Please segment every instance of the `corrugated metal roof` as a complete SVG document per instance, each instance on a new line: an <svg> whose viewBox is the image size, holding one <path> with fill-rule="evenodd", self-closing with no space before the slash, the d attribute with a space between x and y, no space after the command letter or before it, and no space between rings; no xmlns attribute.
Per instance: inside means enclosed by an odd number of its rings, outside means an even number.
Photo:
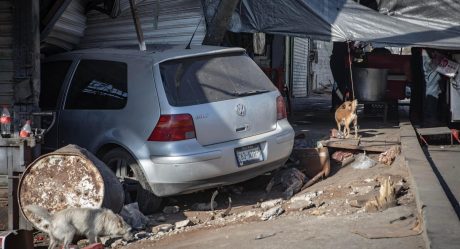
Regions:
<svg viewBox="0 0 460 249"><path fill-rule="evenodd" d="M141 22L146 44L187 44L189 41L203 14L201 2L196 0L158 0L145 0L143 1L137 1L137 10ZM117 18L113 19L104 14L96 11L92 11L88 13L87 27L86 32L79 47L83 48L102 47L113 47L131 45L137 45L137 38L128 0L121 0L120 4L121 14ZM206 33L204 17L198 28L194 38L191 44L201 44Z"/></svg>
<svg viewBox="0 0 460 249"><path fill-rule="evenodd" d="M66 50L70 50L74 48L80 41L84 34L86 26L86 17L84 13L84 5L86 2L86 0L72 0L67 8L62 15L55 24L50 33L44 41L41 47L52 45L62 48Z"/></svg>
<svg viewBox="0 0 460 249"><path fill-rule="evenodd" d="M13 6L10 0L0 0L0 105L8 104L12 104L13 100L13 89L14 83L13 79L14 75L13 52L12 46L13 40L13 36L12 32L13 28Z"/></svg>

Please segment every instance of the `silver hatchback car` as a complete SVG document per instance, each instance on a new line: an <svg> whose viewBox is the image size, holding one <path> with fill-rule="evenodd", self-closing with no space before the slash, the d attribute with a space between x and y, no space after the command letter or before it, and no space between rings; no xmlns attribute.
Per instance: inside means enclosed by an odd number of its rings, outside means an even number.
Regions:
<svg viewBox="0 0 460 249"><path fill-rule="evenodd" d="M155 51L142 51L118 49L94 49L75 51L48 57L42 65L42 83L40 106L42 110L55 110L57 123L45 138L44 150L50 151L71 143L81 146L94 153L122 178L134 178L150 193L151 209L158 208L160 197L184 193L241 182L282 166L290 155L293 146L294 132L286 117L285 102L279 92L261 70L241 48L229 48L202 46L189 49L177 48Z"/></svg>

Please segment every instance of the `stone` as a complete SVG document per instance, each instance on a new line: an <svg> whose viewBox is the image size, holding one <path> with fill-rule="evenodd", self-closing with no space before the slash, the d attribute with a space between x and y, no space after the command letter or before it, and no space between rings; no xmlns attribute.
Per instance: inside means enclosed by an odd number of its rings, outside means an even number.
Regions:
<svg viewBox="0 0 460 249"><path fill-rule="evenodd" d="M163 213L168 214L174 214L179 212L180 210L181 209L177 206L166 206L165 208L164 206Z"/></svg>
<svg viewBox="0 0 460 249"><path fill-rule="evenodd" d="M166 233L167 232L171 231L174 227L174 225L170 224L163 224L156 226L152 228L152 232L156 234L162 232Z"/></svg>
<svg viewBox="0 0 460 249"><path fill-rule="evenodd" d="M162 216L157 217L155 220L158 222L165 222L166 220L166 218L165 217L161 215Z"/></svg>
<svg viewBox="0 0 460 249"><path fill-rule="evenodd" d="M236 216L239 218L243 218L243 219L255 216L258 214L254 211L250 210L248 211L246 211L241 213Z"/></svg>
<svg viewBox="0 0 460 249"><path fill-rule="evenodd" d="M368 185L366 186L351 186L352 189L354 193L364 195L362 194L366 194L368 193L374 189L374 186L370 186Z"/></svg>
<svg viewBox="0 0 460 249"><path fill-rule="evenodd" d="M276 206L278 207L274 207L268 210L262 214L261 219L265 221L268 220L269 220L278 216L284 212L284 209L280 206Z"/></svg>
<svg viewBox="0 0 460 249"><path fill-rule="evenodd" d="M142 239L147 238L152 236L152 234L150 233L144 232L146 231L141 231L143 232L139 232L134 235L135 238L138 239Z"/></svg>
<svg viewBox="0 0 460 249"><path fill-rule="evenodd" d="M317 193L315 192L309 192L307 193L295 196L290 199L290 202L303 201L310 201L314 198L317 197Z"/></svg>
<svg viewBox="0 0 460 249"><path fill-rule="evenodd" d="M289 211L300 211L311 208L315 207L315 204L311 201L300 200L298 201L292 202L287 205L286 210Z"/></svg>
<svg viewBox="0 0 460 249"><path fill-rule="evenodd" d="M178 229L186 227L192 225L192 222L188 219L185 220L176 222L175 224L175 228Z"/></svg>
<svg viewBox="0 0 460 249"><path fill-rule="evenodd" d="M266 201L260 204L260 207L263 209L269 209L278 205L282 203L283 200L280 198L277 199Z"/></svg>

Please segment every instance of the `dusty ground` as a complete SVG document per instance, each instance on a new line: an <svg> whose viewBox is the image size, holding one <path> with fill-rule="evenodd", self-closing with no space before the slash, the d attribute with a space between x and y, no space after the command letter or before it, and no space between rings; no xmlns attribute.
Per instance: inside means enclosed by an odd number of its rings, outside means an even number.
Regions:
<svg viewBox="0 0 460 249"><path fill-rule="evenodd" d="M220 248L328 248L336 247L343 248L424 248L425 244L421 235L417 235L400 238L396 237L415 234L413 229L418 213L415 206L415 201L403 156L399 155L391 166L379 164L366 170L355 169L350 166L341 167L333 163L330 176L308 188L307 192L287 200L281 199L283 189L281 185L275 186L268 195L264 190L272 176L265 175L243 183L219 190L216 200L218 205L216 211L194 211L193 203L209 203L214 190L206 191L201 193L170 198L167 206L179 206L180 212L173 214L158 213L150 217L153 222L153 233L145 235L145 238L121 247L125 249L156 248L206 248L210 246ZM314 109L310 112L298 113L292 123L297 132L307 134L303 144L315 146L317 140L329 135L329 129L334 127L331 113L318 109ZM399 130L396 122L384 124L379 120L371 119L361 119L360 124L361 128L360 135L372 140L399 139ZM374 198L378 193L383 180L389 178L395 185L397 206L381 211L367 210L363 207L365 202ZM179 229L170 226L162 230L166 225L189 219L190 225ZM273 210L277 211L284 210L279 216L275 215L265 222L261 219ZM228 215L223 215L228 205L228 197L232 198L232 209ZM365 237L381 236L390 238L370 239ZM378 154L370 154L370 158L377 159ZM374 234L362 235L366 232L374 232Z"/></svg>
<svg viewBox="0 0 460 249"><path fill-rule="evenodd" d="M425 248L425 243L415 226L418 214L403 155L398 156L391 166L379 164L369 169L354 169L349 165L342 167L333 162L330 176L309 187L305 193L296 195L289 199L283 199L283 186L277 185L267 194L265 189L273 175L267 174L243 183L219 189L215 199L217 206L215 211L198 211L196 204L208 205L215 190L204 191L199 193L168 198L166 203L167 209L176 209L177 212L162 212L149 216L150 222L149 226L137 234L138 240L127 244L121 241L105 243L113 248L133 249L150 248L244 248ZM302 146L315 147L318 140L327 137L330 129L335 127L333 120L333 114L329 112L326 99L320 97L305 105L310 107L309 111L296 112L291 122L297 134L303 133L306 137L298 144ZM399 140L399 131L396 120L385 124L379 119L360 119L360 134L363 139L382 142ZM396 206L383 210L365 209L365 202L376 199L384 179L390 179L394 185L396 193ZM233 208L227 213L230 196ZM379 154L367 154L376 161ZM375 237L385 237L378 239L370 239ZM175 222L186 222L181 225Z"/></svg>
<svg viewBox="0 0 460 249"><path fill-rule="evenodd" d="M347 166L337 170L331 177L311 187L308 192L314 205L301 211L302 203L285 201L281 205L286 211L278 217L268 221L261 221L259 216L264 210L259 203L265 200L272 200L282 193L278 190L266 199L256 198L264 195L263 191L249 188L240 195L232 195L232 199L241 201L236 202L229 216L211 220L211 212L184 211L173 215L160 214L166 218L164 224L187 218L198 224L166 233L162 236L153 236L121 248L131 249L150 248L202 248L212 245L219 248L319 248L327 248L339 246L345 248L387 248L391 247L416 248L424 248L424 243L421 235L403 238L376 239L368 239L356 234L356 230L365 229L371 226L381 226L385 228L390 225L390 221L416 216L414 197L410 189L398 198L398 207L391 208L383 212L365 212L364 208L352 207L353 200L368 199L379 187L378 179L390 176L397 182L407 178L407 172L400 157L391 167L379 165L367 170L358 170ZM217 213L222 213L225 209L223 203ZM293 206L299 205L298 209Z"/></svg>

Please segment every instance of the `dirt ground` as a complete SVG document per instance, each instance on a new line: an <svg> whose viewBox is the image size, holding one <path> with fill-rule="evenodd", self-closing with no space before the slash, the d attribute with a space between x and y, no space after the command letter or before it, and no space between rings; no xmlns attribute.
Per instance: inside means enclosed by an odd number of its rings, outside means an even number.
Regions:
<svg viewBox="0 0 460 249"><path fill-rule="evenodd" d="M349 165L342 167L332 161L331 166L331 173L328 177L308 188L305 193L295 195L289 199L282 199L284 189L282 185L276 185L268 194L265 189L273 175L267 174L243 183L219 189L216 197L217 207L215 211L197 211L197 203L209 203L214 190L169 198L167 206L177 206L179 211L175 213L159 213L149 216L153 227L138 235L143 239L125 245L121 244L114 247L126 249L157 248L207 248L211 246L218 248L389 248L426 248L417 226L419 220L408 172L403 155L399 155L391 166L380 164L368 169L356 169ZM298 113L291 122L297 133L305 133L305 138L302 144L314 147L319 139L327 137L330 129L334 127L332 114L319 109L314 109L310 112ZM396 120L385 124L380 120L363 118L360 122L360 135L364 138L377 141L399 140L399 131ZM365 207L365 203L376 198L385 179L390 179L395 189L396 206L377 210ZM188 220L183 228L175 222ZM377 160L378 154L367 154L370 158ZM229 197L231 198L231 209L228 213Z"/></svg>
<svg viewBox="0 0 460 249"><path fill-rule="evenodd" d="M136 231L136 240L128 243L114 238L104 242L107 248L135 249L154 248L297 248L425 248L425 243L421 234L419 212L416 208L415 200L403 151L390 166L378 163L373 167L366 169L356 169L350 164L343 166L331 159L331 171L329 176L290 198L286 198L284 184L275 184L270 192L266 191L267 185L277 173L272 172L239 184L205 191L197 193L167 198L163 211L148 216L148 225L143 229ZM296 147L316 147L318 141L329 137L330 129L336 126L324 96L310 99L308 111L296 112L290 120L297 134L303 134L303 138L296 141ZM400 140L397 117L393 117L386 124L379 118L359 118L361 140L389 145ZM378 197L384 189L394 189L381 205ZM303 166L292 164L296 161L294 157L289 165L303 171ZM214 211L210 211L210 201L215 194ZM370 158L377 161L378 153L367 153ZM385 188L387 180L391 184L390 188ZM329 148L329 154L338 150ZM357 155L363 151L352 151ZM85 246L84 240L78 245ZM377 207L368 203L378 203ZM393 203L385 207L385 203Z"/></svg>
<svg viewBox="0 0 460 249"><path fill-rule="evenodd" d="M258 198L266 194L253 185L252 189L249 182L241 185L248 188L239 195L231 195L235 201L231 213L226 217L216 217L212 219L211 211L184 211L174 215L158 214L166 218L165 223L174 224L176 220L188 219L193 221L196 225L169 232L161 236L155 236L132 243L122 248L130 249L151 248L204 248L211 245L218 248L328 248L332 247L353 248L388 248L392 247L411 248L424 248L423 238L419 235L402 238L368 239L356 233L360 230L366 232L370 226L385 234L386 229L394 229L392 222L413 218L417 216L413 194L409 189L397 199L398 206L386 210L382 212L367 212L362 208L353 206L353 200L368 200L373 193L378 190L379 186L378 180L389 176L396 181L407 180L407 172L401 157L391 166L378 165L366 170L360 170L349 167L336 169L332 176L310 187L309 192L314 205L307 207L284 200L282 204L286 212L275 218L267 221L261 221L259 216L264 210L260 204L267 200L274 200L281 194L281 190L276 191L265 198ZM217 214L225 211L225 205L220 205ZM401 227L407 230L413 228L407 224ZM405 186L409 187L411 183L405 182ZM216 198L218 203L222 202L221 198ZM260 178L254 181L264 182ZM183 204L183 200L177 201Z"/></svg>

